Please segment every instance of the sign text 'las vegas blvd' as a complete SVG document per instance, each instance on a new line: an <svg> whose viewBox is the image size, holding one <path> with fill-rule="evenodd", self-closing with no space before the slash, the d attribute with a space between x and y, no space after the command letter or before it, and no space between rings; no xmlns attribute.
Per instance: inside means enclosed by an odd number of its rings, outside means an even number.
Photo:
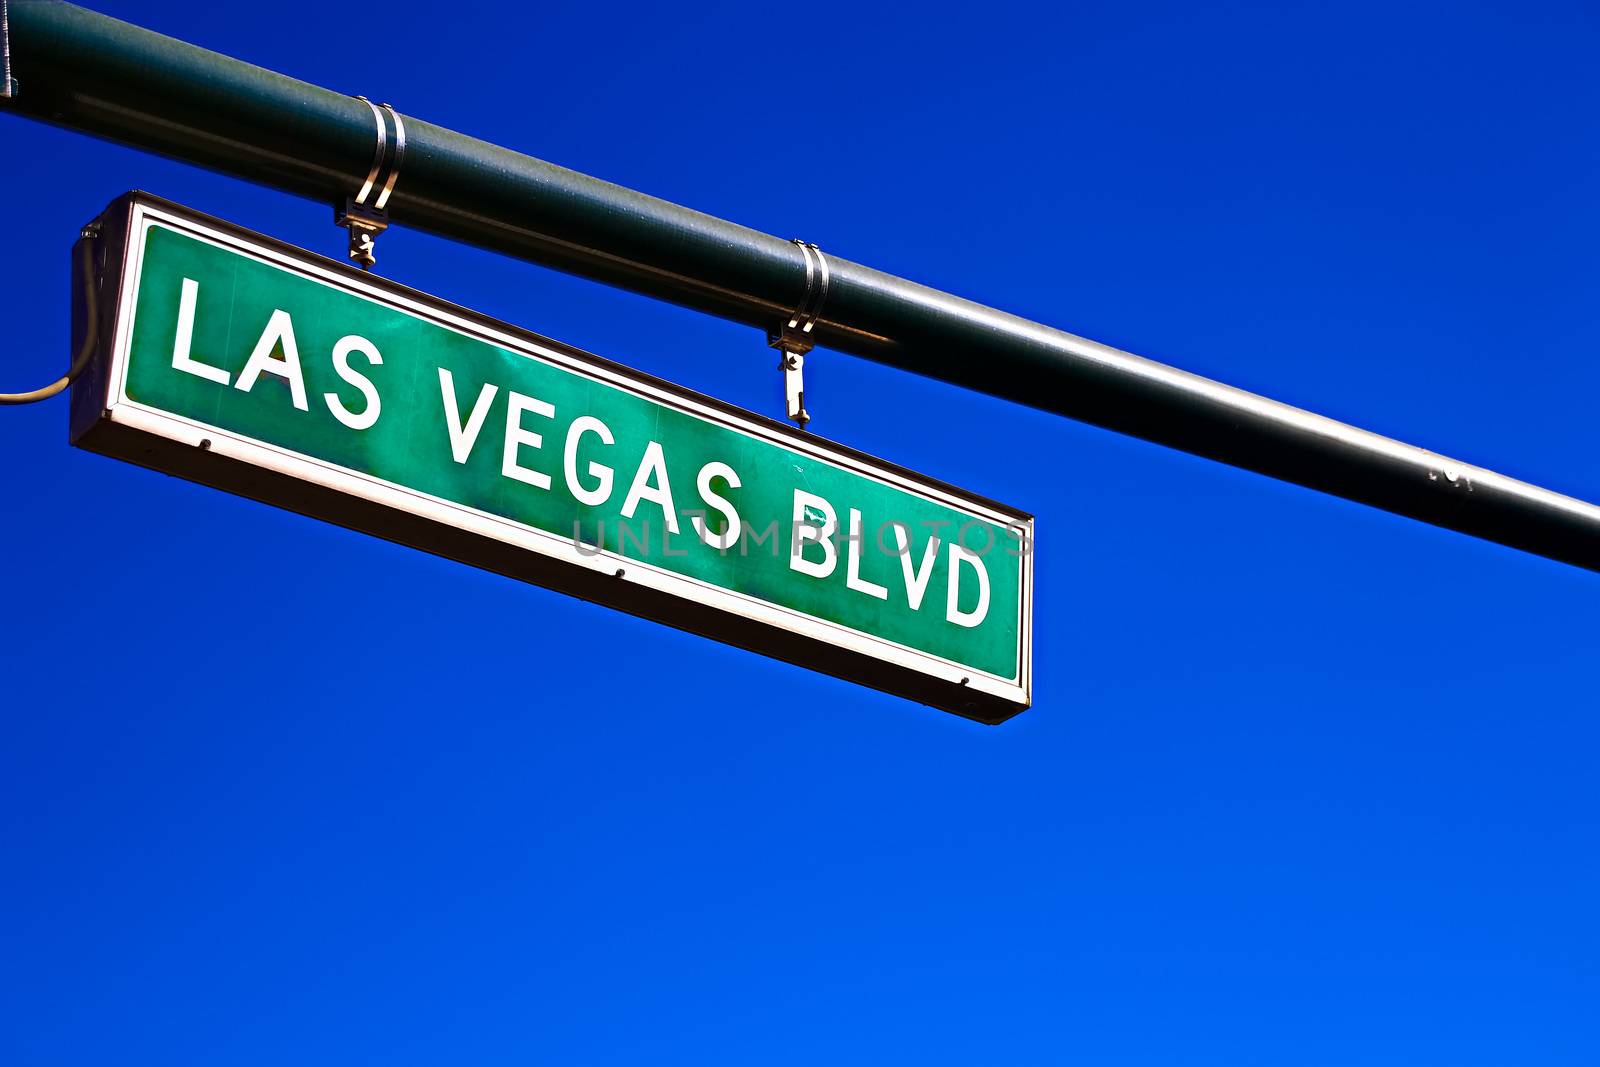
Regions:
<svg viewBox="0 0 1600 1067"><path fill-rule="evenodd" d="M143 194L129 194L99 220L98 290L75 294L80 337L92 307L98 336L96 360L73 387L72 434L75 444L533 582L985 721L999 722L1030 704L1033 520L1028 515L415 291Z"/></svg>

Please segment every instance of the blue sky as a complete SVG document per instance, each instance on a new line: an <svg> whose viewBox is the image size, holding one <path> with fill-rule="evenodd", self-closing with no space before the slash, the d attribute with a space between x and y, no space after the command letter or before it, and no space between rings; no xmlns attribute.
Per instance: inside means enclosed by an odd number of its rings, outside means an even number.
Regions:
<svg viewBox="0 0 1600 1067"><path fill-rule="evenodd" d="M707 1064L1593 1064L1598 1048L1596 577L1587 573L822 350L806 367L815 431L1037 514L1036 707L994 729L67 447L65 402L0 412L0 562L6 574L0 616L0 1060L8 1064ZM1600 391L1597 15L1583 4L651 7L389 7L343 40L328 6L106 3L99 10L639 189L1589 500L1600 500L1595 404ZM0 115L5 247L0 389L27 389L57 374L66 357L68 249L78 227L123 190L143 188L329 255L343 248L325 207ZM783 403L771 355L756 332L398 228L380 242L382 274L770 415Z"/></svg>

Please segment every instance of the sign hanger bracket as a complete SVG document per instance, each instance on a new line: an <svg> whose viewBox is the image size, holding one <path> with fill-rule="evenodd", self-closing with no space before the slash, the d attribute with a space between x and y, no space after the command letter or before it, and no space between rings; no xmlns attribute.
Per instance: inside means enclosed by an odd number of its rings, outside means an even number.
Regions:
<svg viewBox="0 0 1600 1067"><path fill-rule="evenodd" d="M804 359L814 346L813 331L825 302L829 285L829 270L826 258L817 245L797 238L791 241L800 248L804 258L806 274L806 287L801 302L790 316L775 329L768 331L768 346L781 352L779 367L784 376L787 415L801 430L805 430L811 418L805 406L805 392L803 378Z"/></svg>
<svg viewBox="0 0 1600 1067"><path fill-rule="evenodd" d="M375 123L376 139L373 161L365 180L354 197L347 197L342 205L335 205L335 224L348 229L348 258L366 270L371 270L375 263L375 240L389 225L387 205L396 184L404 157L406 143L404 125L398 112L387 102L376 106L365 96L357 96L371 109Z"/></svg>

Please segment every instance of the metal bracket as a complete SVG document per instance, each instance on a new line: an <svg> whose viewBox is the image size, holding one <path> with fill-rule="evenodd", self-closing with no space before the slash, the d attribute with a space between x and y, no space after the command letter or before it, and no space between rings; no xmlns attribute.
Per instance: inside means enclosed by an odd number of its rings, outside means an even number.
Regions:
<svg viewBox="0 0 1600 1067"><path fill-rule="evenodd" d="M0 0L0 58L0 85L0 98L11 99L17 94L17 83L11 74L11 57L10 48L8 0Z"/></svg>
<svg viewBox="0 0 1600 1067"><path fill-rule="evenodd" d="M817 245L793 238L793 243L800 247L804 257L806 272L806 290L801 302L791 316L776 329L768 331L768 346L780 351L779 369L784 373L787 417L805 431L811 417L805 406L803 375L804 357L813 347L812 331L818 320L826 298L829 285L829 270L825 256Z"/></svg>
<svg viewBox="0 0 1600 1067"><path fill-rule="evenodd" d="M404 125L398 112L389 104L374 105L365 96L358 96L371 109L376 125L376 146L372 165L366 178L356 195L335 206L335 224L347 229L349 236L348 257L368 271L375 265L375 240L390 225L386 206L397 182L405 150ZM392 121L392 136L386 116Z"/></svg>

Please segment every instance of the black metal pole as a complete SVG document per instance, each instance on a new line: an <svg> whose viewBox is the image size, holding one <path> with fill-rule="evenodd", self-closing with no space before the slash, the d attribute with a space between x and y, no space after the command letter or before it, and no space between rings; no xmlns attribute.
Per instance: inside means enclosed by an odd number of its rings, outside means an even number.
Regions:
<svg viewBox="0 0 1600 1067"><path fill-rule="evenodd" d="M1600 508L831 256L831 281L815 337L823 345L1589 569L1600 570ZM2 108L333 205L355 192L372 167L376 135L372 109L363 101L274 73L74 6L49 0L10 0L10 44L16 93ZM760 328L771 328L806 296L806 260L791 242L611 184L406 116L406 156L389 208L394 221Z"/></svg>

